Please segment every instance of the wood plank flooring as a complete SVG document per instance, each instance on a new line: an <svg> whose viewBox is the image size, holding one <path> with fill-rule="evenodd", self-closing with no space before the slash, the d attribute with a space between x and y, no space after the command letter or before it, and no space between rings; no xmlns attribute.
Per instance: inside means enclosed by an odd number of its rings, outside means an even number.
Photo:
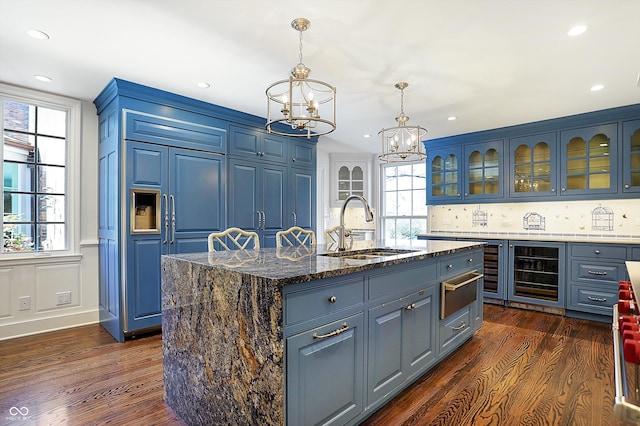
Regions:
<svg viewBox="0 0 640 426"><path fill-rule="evenodd" d="M470 341L365 421L363 425L575 425L602 426L623 425L613 414L613 362L611 328L609 324L566 318L549 314L485 304L483 326ZM155 334L118 344L98 324L0 342L0 424L74 425L184 425L163 400L161 334ZM10 407L26 407L29 412L23 417Z"/></svg>

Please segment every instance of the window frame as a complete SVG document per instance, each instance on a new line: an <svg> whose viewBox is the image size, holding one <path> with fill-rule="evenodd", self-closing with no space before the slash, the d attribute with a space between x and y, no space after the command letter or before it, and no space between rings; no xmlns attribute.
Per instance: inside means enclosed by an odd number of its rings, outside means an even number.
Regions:
<svg viewBox="0 0 640 426"><path fill-rule="evenodd" d="M65 177L65 208L66 250L53 250L21 252L6 252L0 251L0 262L9 260L60 257L78 254L79 250L80 212L80 167L82 118L81 111L81 101L70 98L30 89L22 88L0 83L0 104L4 105L6 100L66 111L67 121ZM4 148L0 153L0 173L4 174ZM4 106L0 112L0 119L3 124L4 133ZM4 203L0 208L0 217L4 217ZM4 195L4 185L2 192Z"/></svg>
<svg viewBox="0 0 640 426"><path fill-rule="evenodd" d="M380 230L381 238L387 240L386 231L386 225L387 221L395 221L408 219L410 222L414 220L425 220L425 226L424 233L428 232L429 226L428 208L423 215L415 215L414 212L413 198L411 205L411 215L403 215L397 214L397 209L395 215L386 215L387 208L386 204L387 200L386 193L393 192L407 191L406 187L402 189L398 188L394 191L385 191L385 183L386 169L392 167L422 165L424 168L424 188L413 188L413 178L411 192L423 191L423 196L425 200L425 208L429 207L426 203L427 174L427 166L425 161L416 161L403 163L398 162L380 163L379 189L380 219ZM396 237L395 241L405 241Z"/></svg>

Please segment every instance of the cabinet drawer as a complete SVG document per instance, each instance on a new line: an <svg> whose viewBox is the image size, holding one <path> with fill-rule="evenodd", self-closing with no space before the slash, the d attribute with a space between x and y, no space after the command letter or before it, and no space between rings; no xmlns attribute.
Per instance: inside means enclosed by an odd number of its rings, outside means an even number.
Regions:
<svg viewBox="0 0 640 426"><path fill-rule="evenodd" d="M631 260L640 260L640 247L632 247L631 252Z"/></svg>
<svg viewBox="0 0 640 426"><path fill-rule="evenodd" d="M439 339L441 350L441 352L447 351L456 346L463 340L472 333L471 322L471 306L468 306L446 320L441 321L439 333Z"/></svg>
<svg viewBox="0 0 640 426"><path fill-rule="evenodd" d="M472 251L463 255L452 257L445 261L440 261L440 273L441 277L446 277L460 274L467 271L475 268L479 268L482 264L483 258L483 251Z"/></svg>
<svg viewBox="0 0 640 426"><path fill-rule="evenodd" d="M626 275L626 269L624 263L616 263L592 262L573 260L572 263L572 281L598 281L612 284L616 284L619 281L625 279Z"/></svg>
<svg viewBox="0 0 640 426"><path fill-rule="evenodd" d="M626 259L626 252L627 250L625 246L606 244L570 244L570 251L571 249L570 257L606 258L623 260Z"/></svg>
<svg viewBox="0 0 640 426"><path fill-rule="evenodd" d="M293 292L285 295L284 312L284 319L285 325L290 325L309 320L333 313L364 302L364 278L360 277L335 283L334 284L308 290Z"/></svg>
<svg viewBox="0 0 640 426"><path fill-rule="evenodd" d="M125 139L144 142L148 142L185 148L198 149L215 152L222 152L226 151L227 133L225 129L204 124L171 119L154 115L129 111L125 111Z"/></svg>
<svg viewBox="0 0 640 426"><path fill-rule="evenodd" d="M570 291L568 309L611 316L613 312L612 306L617 303L618 297L617 286L609 285L571 284Z"/></svg>
<svg viewBox="0 0 640 426"><path fill-rule="evenodd" d="M437 264L433 262L418 268L414 268L403 271L393 270L387 273L374 274L369 277L369 300L371 300L401 292L405 293L412 290L429 286L435 286L437 283Z"/></svg>

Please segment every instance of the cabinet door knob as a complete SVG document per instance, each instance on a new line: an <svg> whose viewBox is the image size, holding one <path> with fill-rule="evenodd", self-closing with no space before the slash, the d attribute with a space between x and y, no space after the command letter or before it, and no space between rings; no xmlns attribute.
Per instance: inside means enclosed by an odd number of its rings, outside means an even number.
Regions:
<svg viewBox="0 0 640 426"><path fill-rule="evenodd" d="M600 251L599 250L595 250L594 253L596 254L600 254Z"/></svg>
<svg viewBox="0 0 640 426"><path fill-rule="evenodd" d="M296 158L294 156L292 159L292 162L296 162Z"/></svg>
<svg viewBox="0 0 640 426"><path fill-rule="evenodd" d="M566 188L562 187L564 188L561 188L561 191L564 192L566 191Z"/></svg>
<svg viewBox="0 0 640 426"><path fill-rule="evenodd" d="M453 265L452 264L448 264L447 267L448 269L452 269L453 267Z"/></svg>
<svg viewBox="0 0 640 426"><path fill-rule="evenodd" d="M551 192L555 193L557 191L555 190L557 189L553 188L552 187Z"/></svg>
<svg viewBox="0 0 640 426"><path fill-rule="evenodd" d="M630 187L630 185L629 184L625 184L624 187L625 189L629 189Z"/></svg>
<svg viewBox="0 0 640 426"><path fill-rule="evenodd" d="M328 299L330 303L336 303L337 299L335 296L332 296Z"/></svg>
<svg viewBox="0 0 640 426"><path fill-rule="evenodd" d="M472 263L473 262L473 258L469 258L468 261L468 263Z"/></svg>

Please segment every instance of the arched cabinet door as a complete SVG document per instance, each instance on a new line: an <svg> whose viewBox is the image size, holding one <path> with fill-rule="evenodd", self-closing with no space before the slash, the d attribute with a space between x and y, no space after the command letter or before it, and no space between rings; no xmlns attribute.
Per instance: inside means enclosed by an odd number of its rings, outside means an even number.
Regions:
<svg viewBox="0 0 640 426"><path fill-rule="evenodd" d="M556 133L543 134L509 139L510 172L509 181L509 197L515 198L530 197L554 197L558 194L557 181L557 142Z"/></svg>
<svg viewBox="0 0 640 426"><path fill-rule="evenodd" d="M465 171L466 182L463 196L467 200L495 199L504 197L504 187L503 170L504 172L503 147L504 144L502 140L488 142L464 146L466 164Z"/></svg>
<svg viewBox="0 0 640 426"><path fill-rule="evenodd" d="M640 120L627 121L623 123L623 139L621 143L623 151L623 168L622 192L640 192Z"/></svg>
<svg viewBox="0 0 640 426"><path fill-rule="evenodd" d="M432 150L427 159L427 196L429 201L452 202L462 200L462 185L463 185L461 169L462 165L461 158L461 148L450 148L452 149Z"/></svg>
<svg viewBox="0 0 640 426"><path fill-rule="evenodd" d="M609 124L565 131L561 131L561 177L560 196L584 194L593 195L607 193L615 193L617 189L617 123Z"/></svg>

